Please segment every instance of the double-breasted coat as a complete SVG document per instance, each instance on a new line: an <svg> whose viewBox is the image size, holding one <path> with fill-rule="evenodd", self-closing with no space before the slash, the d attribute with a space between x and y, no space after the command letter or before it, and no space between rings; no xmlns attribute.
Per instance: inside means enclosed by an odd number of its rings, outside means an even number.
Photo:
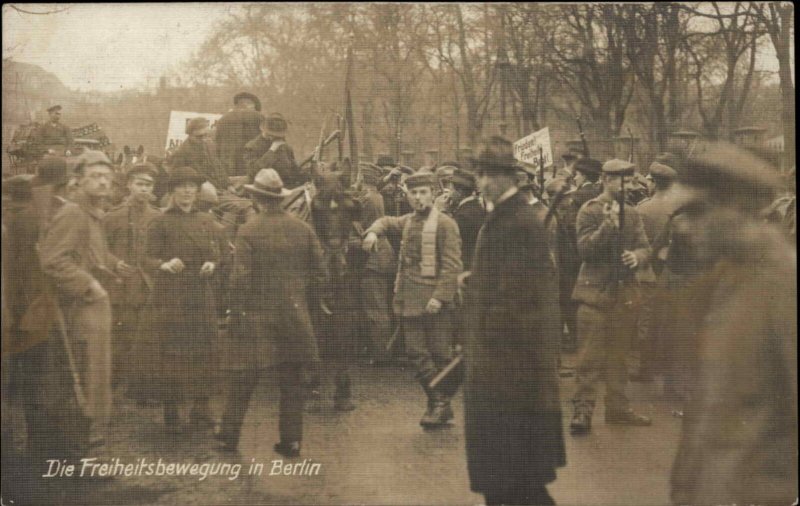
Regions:
<svg viewBox="0 0 800 506"><path fill-rule="evenodd" d="M548 248L544 212L536 210L518 193L499 203L488 216L479 234L467 291L469 321L465 350L465 435L468 467L472 490L480 493L509 491L519 487L543 485L556 479L555 469L566 464L557 372L557 361L559 349L558 292L556 272Z"/></svg>
<svg viewBox="0 0 800 506"><path fill-rule="evenodd" d="M222 254L218 229L210 215L196 210L187 213L176 207L171 207L161 215L153 219L148 230L145 263L153 278L153 288L151 313L152 331L159 341L161 365L153 370L157 394L168 400L183 400L208 395L209 385L213 385L216 367L217 319L213 277L200 277L200 269L205 262L214 262L218 269ZM186 268L176 275L162 271L160 266L174 258L180 258Z"/></svg>
<svg viewBox="0 0 800 506"><path fill-rule="evenodd" d="M236 240L236 250L231 278L231 303L232 311L246 331L246 335L231 335L226 341L223 355L224 369L231 370L262 369L285 363L313 364L319 361L318 347L309 310L309 303L321 294L327 277L323 257L323 250L312 228L304 222L282 211L272 212L262 211L240 227Z"/></svg>

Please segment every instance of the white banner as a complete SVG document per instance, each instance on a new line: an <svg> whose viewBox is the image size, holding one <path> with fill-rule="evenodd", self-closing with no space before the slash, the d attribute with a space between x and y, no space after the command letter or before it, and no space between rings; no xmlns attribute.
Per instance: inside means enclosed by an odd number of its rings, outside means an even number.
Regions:
<svg viewBox="0 0 800 506"><path fill-rule="evenodd" d="M216 121L220 119L223 114L189 112L185 111L171 111L168 129L165 150L171 151L177 148L187 137L186 130L186 126L189 120L193 118L200 117L206 118L211 124L212 129L215 125Z"/></svg>
<svg viewBox="0 0 800 506"><path fill-rule="evenodd" d="M540 151L542 156L545 169L553 164L553 156L552 152L549 132L549 128L546 127L540 130L518 140L513 144L514 156L517 160L533 166L535 170L539 170L540 160Z"/></svg>

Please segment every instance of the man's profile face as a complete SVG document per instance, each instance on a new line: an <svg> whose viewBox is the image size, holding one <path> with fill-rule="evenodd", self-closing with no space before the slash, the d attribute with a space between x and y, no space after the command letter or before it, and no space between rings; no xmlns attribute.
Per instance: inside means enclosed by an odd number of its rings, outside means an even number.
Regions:
<svg viewBox="0 0 800 506"><path fill-rule="evenodd" d="M86 195L93 198L101 198L111 196L113 178L113 174L110 167L103 164L94 164L84 168L83 174L79 181L79 186Z"/></svg>
<svg viewBox="0 0 800 506"><path fill-rule="evenodd" d="M127 187L130 193L131 197L140 201L148 201L151 199L154 186L154 182L151 177L142 175L135 175L132 180L128 183Z"/></svg>
<svg viewBox="0 0 800 506"><path fill-rule="evenodd" d="M423 211L433 206L434 198L433 190L430 186L424 185L408 189L407 194L408 201L411 207L416 211Z"/></svg>
<svg viewBox="0 0 800 506"><path fill-rule="evenodd" d="M60 110L55 110L50 112L49 113L49 117L51 122L56 123L60 122L61 112Z"/></svg>

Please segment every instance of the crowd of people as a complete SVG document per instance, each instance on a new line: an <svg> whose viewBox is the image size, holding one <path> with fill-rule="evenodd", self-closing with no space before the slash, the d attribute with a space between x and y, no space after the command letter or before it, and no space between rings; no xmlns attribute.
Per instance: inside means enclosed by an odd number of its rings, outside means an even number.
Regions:
<svg viewBox="0 0 800 506"><path fill-rule="evenodd" d="M566 463L559 385L561 354L579 352L568 432L577 438L591 435L600 382L604 384L604 423L649 427L651 419L633 409L626 393L628 382L664 377L664 390L683 417L683 432L671 479L674 504L736 503L787 504L797 495L796 259L793 202L775 220L775 199L793 199L793 188L758 156L730 144L710 143L692 153L660 153L645 172L626 159L595 160L578 151L565 153L558 168L544 177L514 159L511 141L495 135L486 141L477 159L412 169L384 156L371 165L298 164L286 139L288 124L280 114L261 115L259 98L242 92L214 129L203 117L187 122L187 140L160 166L140 162L124 172L125 197L114 199L118 168L100 151L85 151L72 163L55 151L40 160L35 175L19 175L3 180L3 399L17 398L25 410L27 452L52 458L82 456L103 444L114 405L124 395L141 405L161 405L166 431L211 430L223 450L235 451L253 390L265 373L276 373L280 390L279 438L274 451L289 458L301 455L304 406L319 388L326 358L320 335L347 331L324 319L343 289L354 297L360 330L347 346L337 340L334 405L338 411L355 410L347 368L360 360L371 366L412 365L427 401L419 424L429 430L452 422L451 400L463 385L467 462L472 489L484 495L488 504L555 504L546 487ZM286 210L287 199L307 183L322 186L326 174L337 179L331 194L319 187L319 205L312 204L311 223ZM67 128L46 131L49 144L68 147ZM344 239L330 232L334 216L346 212ZM213 414L208 399L224 391L224 412ZM633 351L640 357L635 371L628 368Z"/></svg>

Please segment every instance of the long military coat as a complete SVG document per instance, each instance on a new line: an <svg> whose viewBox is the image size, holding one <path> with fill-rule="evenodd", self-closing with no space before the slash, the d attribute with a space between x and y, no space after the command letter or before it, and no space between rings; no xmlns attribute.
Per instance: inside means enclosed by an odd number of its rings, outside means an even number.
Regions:
<svg viewBox="0 0 800 506"><path fill-rule="evenodd" d="M311 227L295 217L281 211L277 212L262 212L254 216L238 230L231 283L231 305L233 313L240 319L241 334L233 329L225 344L224 368L234 370L267 368L285 362L316 363L320 358L309 309L309 302L321 294L326 277L322 248Z"/></svg>
<svg viewBox="0 0 800 506"><path fill-rule="evenodd" d="M217 227L210 215L194 210L188 214L174 206L152 220L148 230L145 263L153 279L153 287L151 315L152 331L159 341L161 367L154 367L154 383L163 398L177 400L207 394L209 381L215 370L215 339L217 335L217 320L213 279L200 277L200 270L205 261L214 262L219 269L221 249ZM186 265L180 274L172 274L160 270L160 265L177 257Z"/></svg>
<svg viewBox="0 0 800 506"><path fill-rule="evenodd" d="M743 226L709 231L709 241L724 254L708 273L694 279L696 298L705 304L694 349L696 356L692 375L695 379L683 420L682 436L672 473L672 500L674 504L791 504L798 495L797 368L797 284L796 253L776 229L753 221Z"/></svg>
<svg viewBox="0 0 800 506"><path fill-rule="evenodd" d="M216 124L216 142L218 158L229 176L242 176L247 174L247 169L244 157L245 152L244 148L246 144L260 134L259 126L264 116L260 112L253 110L240 110L236 109L225 113Z"/></svg>
<svg viewBox="0 0 800 506"><path fill-rule="evenodd" d="M480 493L506 491L521 486L546 484L556 479L555 470L566 463L556 365L559 349L557 275L548 248L544 212L538 212L518 193L499 204L489 215L479 235L467 290L468 330L465 345L466 374L465 385L465 435L468 467L472 490Z"/></svg>

